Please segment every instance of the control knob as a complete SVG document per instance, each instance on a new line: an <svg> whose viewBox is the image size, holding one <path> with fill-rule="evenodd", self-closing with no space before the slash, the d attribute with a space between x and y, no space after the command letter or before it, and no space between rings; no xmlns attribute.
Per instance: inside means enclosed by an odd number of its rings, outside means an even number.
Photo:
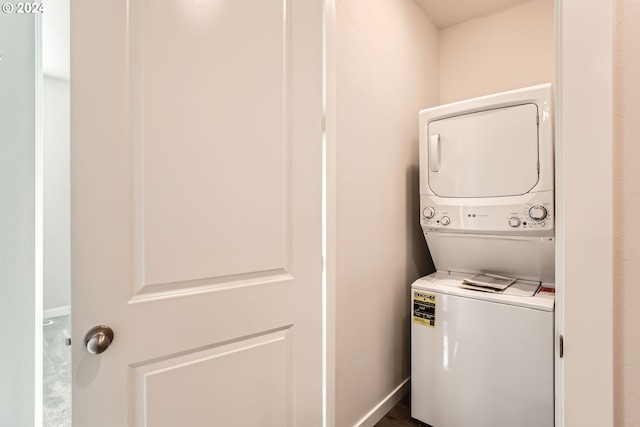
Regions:
<svg viewBox="0 0 640 427"><path fill-rule="evenodd" d="M519 218L517 217L511 217L509 220L509 225L514 228L520 226L521 222Z"/></svg>
<svg viewBox="0 0 640 427"><path fill-rule="evenodd" d="M428 219L430 219L434 217L436 212L435 213L435 208L431 207L432 206L428 206L424 208L422 212L424 217Z"/></svg>
<svg viewBox="0 0 640 427"><path fill-rule="evenodd" d="M529 210L529 216L534 220L538 221L542 220L546 218L548 213L546 208L542 206L538 205L533 205Z"/></svg>
<svg viewBox="0 0 640 427"><path fill-rule="evenodd" d="M450 218L447 216L445 216L441 218L441 224L446 226L450 224Z"/></svg>

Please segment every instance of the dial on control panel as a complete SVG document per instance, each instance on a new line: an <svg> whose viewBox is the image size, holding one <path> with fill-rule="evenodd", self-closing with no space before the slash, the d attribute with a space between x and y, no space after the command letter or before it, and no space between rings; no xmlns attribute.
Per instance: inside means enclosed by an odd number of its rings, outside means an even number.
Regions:
<svg viewBox="0 0 640 427"><path fill-rule="evenodd" d="M433 207L429 206L428 206L424 208L422 212L424 217L428 219L430 219L434 217L435 215L435 210Z"/></svg>
<svg viewBox="0 0 640 427"><path fill-rule="evenodd" d="M440 219L441 224L446 226L450 224L450 218L447 216L445 216Z"/></svg>
<svg viewBox="0 0 640 427"><path fill-rule="evenodd" d="M548 213L546 208L542 206L538 205L533 205L529 210L529 215L533 220L540 221L546 218Z"/></svg>
<svg viewBox="0 0 640 427"><path fill-rule="evenodd" d="M517 217L511 217L509 220L509 225L514 228L520 226L521 222L519 218Z"/></svg>

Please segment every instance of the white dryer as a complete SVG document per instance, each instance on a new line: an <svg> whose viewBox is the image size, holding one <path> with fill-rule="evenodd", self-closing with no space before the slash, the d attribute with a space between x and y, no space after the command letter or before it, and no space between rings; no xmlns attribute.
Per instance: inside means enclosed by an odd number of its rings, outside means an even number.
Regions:
<svg viewBox="0 0 640 427"><path fill-rule="evenodd" d="M553 124L551 85L546 84L431 108L420 112L420 223L437 272L412 284L412 417L434 427L552 427L554 422L553 402L554 398L554 269L555 247ZM476 273L492 273L518 278L505 292L493 294L459 288L460 281Z"/></svg>
<svg viewBox="0 0 640 427"><path fill-rule="evenodd" d="M421 110L419 114L420 166L420 222L435 265L440 270L463 272L492 272L534 281L554 282L554 269L555 239L553 131L551 86L546 84Z"/></svg>

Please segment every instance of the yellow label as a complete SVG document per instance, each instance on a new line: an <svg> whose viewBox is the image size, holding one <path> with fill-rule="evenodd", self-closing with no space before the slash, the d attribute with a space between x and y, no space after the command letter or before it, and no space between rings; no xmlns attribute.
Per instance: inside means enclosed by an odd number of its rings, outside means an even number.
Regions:
<svg viewBox="0 0 640 427"><path fill-rule="evenodd" d="M436 295L420 291L413 291L413 323L433 328L436 328Z"/></svg>
<svg viewBox="0 0 640 427"><path fill-rule="evenodd" d="M418 324L424 326L435 328L435 325L431 326L431 321L414 316L413 317L413 323Z"/></svg>

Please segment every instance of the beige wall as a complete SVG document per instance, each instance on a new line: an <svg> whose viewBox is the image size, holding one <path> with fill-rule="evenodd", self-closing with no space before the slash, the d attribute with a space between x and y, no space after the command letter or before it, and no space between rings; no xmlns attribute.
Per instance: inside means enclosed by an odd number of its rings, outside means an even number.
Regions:
<svg viewBox="0 0 640 427"><path fill-rule="evenodd" d="M554 0L531 0L515 7L490 15L449 27L440 32L440 103L446 103L483 95L554 81L554 57L555 53L554 24Z"/></svg>
<svg viewBox="0 0 640 427"><path fill-rule="evenodd" d="M336 74L335 183L336 189L335 322L337 326L335 348L335 423L337 427L353 426L410 375L409 286L413 280L432 271L418 222L417 111L438 103L438 30L412 1L341 0L336 2Z"/></svg>
<svg viewBox="0 0 640 427"><path fill-rule="evenodd" d="M640 299L640 286L637 281L640 276L640 223L637 218L640 207L640 142L640 3L634 0L616 0L614 95L614 215L615 221L614 234L614 393L615 427L634 427L640 425L640 411L637 406L640 401Z"/></svg>

